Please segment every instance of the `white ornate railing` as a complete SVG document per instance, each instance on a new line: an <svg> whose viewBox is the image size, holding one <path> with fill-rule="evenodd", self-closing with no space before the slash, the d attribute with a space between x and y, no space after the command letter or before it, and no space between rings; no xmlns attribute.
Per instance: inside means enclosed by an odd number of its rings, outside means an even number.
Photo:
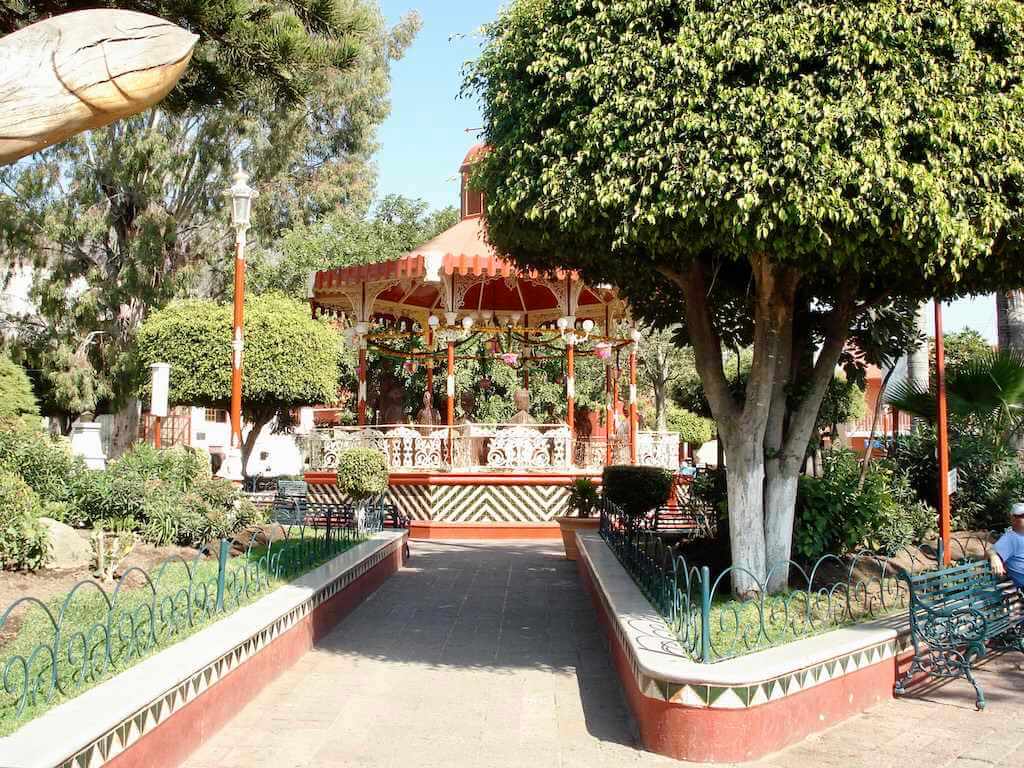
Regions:
<svg viewBox="0 0 1024 768"><path fill-rule="evenodd" d="M575 444L566 425L465 424L450 429L433 425L398 425L391 427L340 427L320 429L300 440L308 471L329 471L337 467L338 456L347 449L357 447L373 448L385 455L390 470L567 470L573 467L599 469L607 463L607 441L603 438L577 438ZM637 437L638 463L675 469L678 465L678 435L674 433L640 432ZM612 440L612 463L629 463L628 444Z"/></svg>

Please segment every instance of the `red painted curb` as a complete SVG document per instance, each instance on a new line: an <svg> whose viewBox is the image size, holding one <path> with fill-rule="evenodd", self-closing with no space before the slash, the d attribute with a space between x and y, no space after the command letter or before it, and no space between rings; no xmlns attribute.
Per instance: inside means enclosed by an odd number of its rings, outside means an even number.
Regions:
<svg viewBox="0 0 1024 768"><path fill-rule="evenodd" d="M414 540L534 540L561 540L561 532L557 523L464 523L415 520L410 522L410 538Z"/></svg>
<svg viewBox="0 0 1024 768"><path fill-rule="evenodd" d="M404 544L400 541L397 550L355 580L347 587L316 607L313 611L260 651L142 737L123 752L104 764L104 768L176 768L229 721L267 685L297 661L321 638L404 564Z"/></svg>
<svg viewBox="0 0 1024 768"><path fill-rule="evenodd" d="M799 741L814 732L821 731L892 697L898 662L892 658L778 700L742 709L720 709L693 707L651 698L643 694L637 683L633 668L611 624L612 620L598 595L588 563L582 557L578 561L580 578L594 605L609 645L610 654L645 749L677 759L698 762L738 762L755 760Z"/></svg>

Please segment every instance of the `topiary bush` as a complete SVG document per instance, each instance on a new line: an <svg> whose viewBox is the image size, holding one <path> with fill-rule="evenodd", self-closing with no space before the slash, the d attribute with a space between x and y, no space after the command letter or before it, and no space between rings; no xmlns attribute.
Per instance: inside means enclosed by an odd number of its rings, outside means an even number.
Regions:
<svg viewBox="0 0 1024 768"><path fill-rule="evenodd" d="M656 507L667 502L674 480L673 474L668 470L658 467L623 465L605 466L603 471L602 482L605 498L619 506L629 517L640 517Z"/></svg>
<svg viewBox="0 0 1024 768"><path fill-rule="evenodd" d="M45 566L49 553L49 542L47 532L39 520L43 507L38 496L21 477L10 471L0 470L0 567L10 570L36 570Z"/></svg>
<svg viewBox="0 0 1024 768"><path fill-rule="evenodd" d="M388 487L388 473L385 457L378 451L366 448L355 448L344 451L338 458L337 481L339 489L355 501L359 501L385 493Z"/></svg>
<svg viewBox="0 0 1024 768"><path fill-rule="evenodd" d="M671 404L668 411L667 420L668 429L679 433L680 442L690 444L696 450L705 443L710 442L714 436L714 421L677 406Z"/></svg>

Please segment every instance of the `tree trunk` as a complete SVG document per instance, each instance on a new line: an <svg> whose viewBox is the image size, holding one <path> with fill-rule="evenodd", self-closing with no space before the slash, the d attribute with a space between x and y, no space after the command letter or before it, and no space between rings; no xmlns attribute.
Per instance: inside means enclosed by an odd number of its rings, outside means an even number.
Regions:
<svg viewBox="0 0 1024 768"><path fill-rule="evenodd" d="M666 395L668 376L667 367L661 367L660 374L654 378L653 387L655 403L656 421L656 427L657 431L662 432L667 431L667 420Z"/></svg>
<svg viewBox="0 0 1024 768"><path fill-rule="evenodd" d="M996 296L998 346L1001 350L1024 351L1024 291L1017 290L997 293Z"/></svg>
<svg viewBox="0 0 1024 768"><path fill-rule="evenodd" d="M733 594L741 598L753 597L764 589L766 572L766 553L763 515L764 505L764 458L760 445L755 445L748 439L740 439L737 446L730 441L726 448L729 458L727 490L728 494L729 533L733 568L731 582Z"/></svg>
<svg viewBox="0 0 1024 768"><path fill-rule="evenodd" d="M242 473L244 480L250 477L248 470L249 459L262 430L273 418L276 412L272 410L269 414L265 413L259 413L251 415L252 425L249 431L245 436L243 440L241 449Z"/></svg>
<svg viewBox="0 0 1024 768"><path fill-rule="evenodd" d="M106 459L111 460L118 458L128 451L132 445L139 440L139 401L131 397L121 409L112 415L110 454Z"/></svg>
<svg viewBox="0 0 1024 768"><path fill-rule="evenodd" d="M915 321L915 329L919 335L923 336L924 340L918 347L907 350L907 379L910 384L921 391L927 391L929 386L930 370L930 361L928 337L926 330L927 326L927 317L928 303L923 303L918 306ZM926 424L928 420L914 417L913 422L914 426Z"/></svg>

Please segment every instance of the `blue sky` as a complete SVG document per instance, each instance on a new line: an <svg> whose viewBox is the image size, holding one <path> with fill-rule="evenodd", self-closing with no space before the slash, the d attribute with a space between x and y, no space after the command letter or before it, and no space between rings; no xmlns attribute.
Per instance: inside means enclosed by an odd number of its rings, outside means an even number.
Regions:
<svg viewBox="0 0 1024 768"><path fill-rule="evenodd" d="M377 156L379 172L378 191L381 195L395 193L426 200L434 208L458 204L458 167L467 150L476 140L475 134L466 130L479 128L481 124L477 103L458 98L463 63L477 56L480 40L477 31L481 25L493 18L502 3L497 0L421 0L380 0L384 15L392 24L410 10L419 10L423 20L422 29L403 60L394 65L392 73L392 113L379 132L380 151ZM944 308L944 327L947 332L967 327L974 328L994 343L996 338L995 307L991 296L953 302Z"/></svg>

